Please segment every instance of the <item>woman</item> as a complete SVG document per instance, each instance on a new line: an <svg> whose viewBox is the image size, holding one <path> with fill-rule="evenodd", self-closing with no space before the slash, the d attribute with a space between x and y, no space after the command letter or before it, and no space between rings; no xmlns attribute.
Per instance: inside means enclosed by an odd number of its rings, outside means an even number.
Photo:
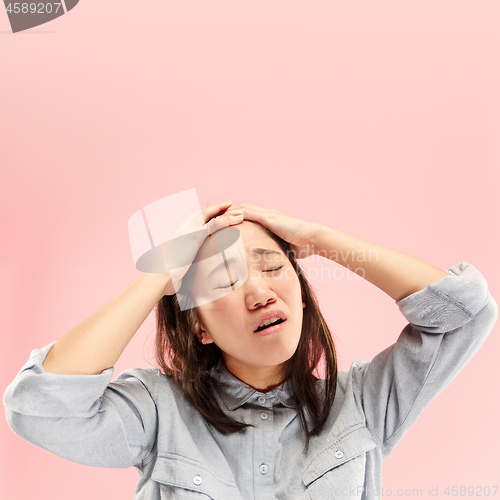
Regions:
<svg viewBox="0 0 500 500"><path fill-rule="evenodd" d="M498 317L498 308L481 273L465 261L445 271L395 250L360 239L325 226L292 218L279 212L244 204L233 206L228 202L208 207L203 213L206 223L219 230L200 242L195 255L207 253L232 226L240 231L243 251L215 269L209 258L194 259L187 273L143 273L133 284L57 342L35 351L3 395L10 428L22 438L77 463L104 467L136 467L140 475L134 499L285 499L378 498L381 494L382 462L428 405L466 365L486 339ZM348 372L338 372L331 335L296 259L315 254L329 258L357 273L392 297L408 321L396 342L370 361L355 361ZM156 348L159 368L129 369L112 381L113 366L131 338L156 304L158 322ZM187 295L196 306L183 310L177 302ZM323 357L324 377L313 375Z"/></svg>

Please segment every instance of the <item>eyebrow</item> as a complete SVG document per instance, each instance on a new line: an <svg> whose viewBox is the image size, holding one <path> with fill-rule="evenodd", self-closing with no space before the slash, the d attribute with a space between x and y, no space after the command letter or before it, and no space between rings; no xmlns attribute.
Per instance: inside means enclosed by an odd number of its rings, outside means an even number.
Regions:
<svg viewBox="0 0 500 500"><path fill-rule="evenodd" d="M261 255L274 253L277 254L282 255L282 252L280 252L275 250L264 248L258 247L251 250L251 252L255 254Z"/></svg>

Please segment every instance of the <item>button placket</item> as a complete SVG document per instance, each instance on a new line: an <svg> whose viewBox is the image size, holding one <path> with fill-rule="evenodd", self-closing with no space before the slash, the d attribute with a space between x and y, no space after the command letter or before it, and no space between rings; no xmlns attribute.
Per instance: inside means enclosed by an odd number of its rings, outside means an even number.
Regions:
<svg viewBox="0 0 500 500"><path fill-rule="evenodd" d="M255 413L253 413L254 424L256 424L255 441L255 453L258 461L254 464L256 477L255 478L255 494L256 498L263 498L266 492L273 487L273 476L272 472L274 465L274 456L273 447L269 446L274 437L273 431L274 425L273 421L275 416L274 402L274 398L273 394L260 394L254 400L255 404L260 406L255 406Z"/></svg>

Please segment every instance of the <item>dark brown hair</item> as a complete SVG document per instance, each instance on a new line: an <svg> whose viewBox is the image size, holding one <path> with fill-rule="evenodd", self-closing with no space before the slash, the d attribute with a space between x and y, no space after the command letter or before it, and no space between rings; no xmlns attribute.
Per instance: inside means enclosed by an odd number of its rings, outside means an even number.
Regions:
<svg viewBox="0 0 500 500"><path fill-rule="evenodd" d="M279 237L257 222L253 222L278 244L291 263L299 279L304 303L302 329L300 339L295 353L285 364L283 381L290 380L292 392L297 403L297 410L305 436L305 449L308 449L310 437L319 435L330 412L335 396L337 380L337 362L335 346L329 329L321 313L314 293L296 260L290 244ZM203 344L199 341L192 327L197 319L197 311L195 307L181 312L175 295L164 295L156 307L157 329L155 343L156 360L164 375L172 376L185 395L187 401L198 411L208 424L224 435L244 430L248 426L252 425L237 421L226 415L218 405L213 393L214 387L210 372L222 356L221 350L215 343ZM317 391L317 379L313 374L323 355L325 360L325 377L323 391ZM313 424L308 430L306 418L306 410ZM182 282L189 281L189 270Z"/></svg>

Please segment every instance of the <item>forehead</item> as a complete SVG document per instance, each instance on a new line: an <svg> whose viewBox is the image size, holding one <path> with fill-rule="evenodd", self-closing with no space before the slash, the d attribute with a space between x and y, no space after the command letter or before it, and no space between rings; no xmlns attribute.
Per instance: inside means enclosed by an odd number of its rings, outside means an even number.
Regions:
<svg viewBox="0 0 500 500"><path fill-rule="evenodd" d="M220 229L212 233L211 238L206 238L199 250L195 259L199 267L205 270L213 267L214 263L219 263L223 258L220 252L224 248L223 254L233 262L249 263L263 260L266 261L281 259L286 256L277 243L270 237L257 225L251 222L245 221L235 226Z"/></svg>
<svg viewBox="0 0 500 500"><path fill-rule="evenodd" d="M252 252L257 247L268 248L282 252L282 251L278 244L257 225L248 221L244 221L237 226L242 236L243 243L247 252Z"/></svg>
<svg viewBox="0 0 500 500"><path fill-rule="evenodd" d="M284 254L279 245L270 237L257 225L248 221L243 221L242 223L231 227L239 230L241 237L241 241L247 255L252 257L253 260L259 256L264 254L262 249L268 249L276 251L283 255ZM214 241L220 240L222 241L225 237L225 233L228 229L222 229L214 233L212 237ZM207 248L211 244L208 237L202 245Z"/></svg>

